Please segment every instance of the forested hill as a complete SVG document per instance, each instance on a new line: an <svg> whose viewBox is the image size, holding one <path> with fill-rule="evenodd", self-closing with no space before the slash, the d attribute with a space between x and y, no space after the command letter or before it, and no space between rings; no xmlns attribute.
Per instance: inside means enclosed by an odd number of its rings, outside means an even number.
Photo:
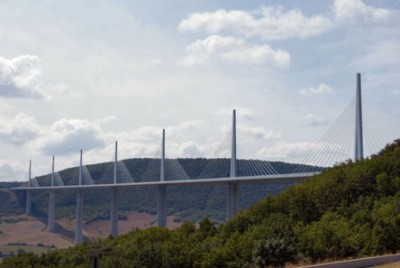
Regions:
<svg viewBox="0 0 400 268"><path fill-rule="evenodd" d="M216 224L205 217L198 226L185 222L179 229L170 231L164 228L151 228L144 230L135 230L125 235L100 241L86 243L69 249L53 251L41 256L26 254L5 260L0 267L24 267L27 263L49 267L89 267L90 260L99 257L103 267L251 267L280 266L287 262L314 261L373 255L398 251L400 247L400 140L397 140L372 158L364 161L343 163L288 189L276 196L270 196L248 209L241 212L238 216L224 224Z"/></svg>
<svg viewBox="0 0 400 268"><path fill-rule="evenodd" d="M226 185L199 185L197 186L171 186L167 188L167 202L168 214L173 214L180 220L195 222L208 215L212 220L223 221L226 217ZM166 180L179 179L191 179L215 177L228 177L230 170L230 159L212 159L199 158L195 159L166 159ZM141 158L118 161L118 182L125 182L156 181L160 179L160 159ZM157 188L150 187L148 188L125 188L120 190L119 197L120 219L124 219L123 211L145 211L153 214L156 212ZM109 219L110 207L110 190L86 190L84 200L84 219L86 223L101 219ZM244 184L240 186L240 208L246 208L268 195L275 195L291 185L287 183L277 183L275 184ZM259 175L266 171L274 169L279 173L290 173L300 165L280 162L270 162L255 160L237 160L237 176L250 175ZM84 166L83 184L99 184L112 183L114 162ZM57 191L56 197L57 207L56 214L57 218L74 218L76 198L74 191ZM15 193L0 190L0 199L6 202L0 202L0 215L9 215L15 213L23 213L25 201L25 196L23 192L18 193L18 199L9 197ZM44 191L35 191L32 195L33 214L37 216L46 216L48 208L48 193ZM55 178L56 185L78 185L79 168L75 167L57 172ZM40 186L46 186L51 184L51 174L34 178ZM314 170L319 170L315 167L308 167ZM18 200L20 205L14 201Z"/></svg>

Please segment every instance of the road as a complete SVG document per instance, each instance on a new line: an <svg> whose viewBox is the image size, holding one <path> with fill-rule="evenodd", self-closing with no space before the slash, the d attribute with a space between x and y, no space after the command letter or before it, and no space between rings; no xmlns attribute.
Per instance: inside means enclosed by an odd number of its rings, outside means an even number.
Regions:
<svg viewBox="0 0 400 268"><path fill-rule="evenodd" d="M373 267L377 265L379 265L391 263L400 261L400 254L392 254L394 255L389 255L373 257L358 259L354 260L342 261L338 262L321 264L305 266L301 266L304 268L360 268Z"/></svg>

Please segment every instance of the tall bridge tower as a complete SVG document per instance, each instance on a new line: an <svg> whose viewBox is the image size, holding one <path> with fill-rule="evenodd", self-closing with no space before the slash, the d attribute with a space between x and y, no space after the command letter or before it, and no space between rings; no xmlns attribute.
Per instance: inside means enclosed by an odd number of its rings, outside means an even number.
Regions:
<svg viewBox="0 0 400 268"><path fill-rule="evenodd" d="M356 115L355 122L355 161L362 160L363 158L363 134L362 113L362 108L361 87L361 74L357 72L356 93L356 103L355 108L356 106L355 117Z"/></svg>

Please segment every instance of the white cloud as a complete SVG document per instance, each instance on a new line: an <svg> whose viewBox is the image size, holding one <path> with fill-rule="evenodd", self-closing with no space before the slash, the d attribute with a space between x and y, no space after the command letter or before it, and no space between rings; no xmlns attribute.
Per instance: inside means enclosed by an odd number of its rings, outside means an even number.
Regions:
<svg viewBox="0 0 400 268"><path fill-rule="evenodd" d="M335 16L338 20L357 20L361 19L367 21L371 20L374 22L386 21L390 17L392 13L390 10L381 8L375 8L367 5L361 0L350 0L352 1L344 0L335 0L334 3L333 8Z"/></svg>
<svg viewBox="0 0 400 268"><path fill-rule="evenodd" d="M321 94L333 94L334 92L334 90L328 85L323 83L321 84L320 84L316 87L303 88L299 90L300 94L304 95Z"/></svg>
<svg viewBox="0 0 400 268"><path fill-rule="evenodd" d="M236 111L236 117L240 119L243 118L243 119L251 121L255 119L255 115L254 111L246 107L239 107L235 109ZM219 114L228 115L232 115L233 112L232 109L222 109L218 111Z"/></svg>
<svg viewBox="0 0 400 268"><path fill-rule="evenodd" d="M13 114L10 113L6 116L0 115L1 124L0 125L0 140L6 143L9 143L15 146L19 146L24 144L34 139L40 135L42 131L41 127L37 124L35 119L31 116L27 115L23 113ZM0 107L0 112L2 109Z"/></svg>
<svg viewBox="0 0 400 268"><path fill-rule="evenodd" d="M258 140L267 140L279 138L281 137L281 133L271 130L267 130L262 127L254 127L243 125L242 124L237 127L238 136L242 137L245 140L249 138L252 138Z"/></svg>
<svg viewBox="0 0 400 268"><path fill-rule="evenodd" d="M254 64L258 64L271 63L283 69L288 68L290 64L290 54L286 51L278 49L279 50L274 50L267 45L259 46L255 46L251 46L235 49L222 54L221 57L226 60L230 62L248 64L246 63Z"/></svg>
<svg viewBox="0 0 400 268"><path fill-rule="evenodd" d="M304 158L307 154L311 152L315 145L312 143L306 142L296 143L280 142L275 145L270 147L263 147L257 152L257 156L265 159L268 158L279 159L284 160L290 158Z"/></svg>
<svg viewBox="0 0 400 268"><path fill-rule="evenodd" d="M305 120L308 125L315 126L325 125L329 123L329 119L328 121L326 118L318 116L315 115L310 113L306 115Z"/></svg>
<svg viewBox="0 0 400 268"><path fill-rule="evenodd" d="M189 158L200 157L204 156L204 154L203 150L200 145L199 145L193 141L188 141L180 144L176 153L176 157L183 158Z"/></svg>
<svg viewBox="0 0 400 268"><path fill-rule="evenodd" d="M12 59L7 59L0 56L0 97L13 98L43 98L43 94L41 90L42 83L39 79L41 72L39 65L40 60L39 57L32 55L21 55Z"/></svg>
<svg viewBox="0 0 400 268"><path fill-rule="evenodd" d="M105 116L105 117L98 119L97 122L101 124L110 122L118 120L118 117L114 116Z"/></svg>
<svg viewBox="0 0 400 268"><path fill-rule="evenodd" d="M212 35L203 40L198 40L192 43L186 47L186 52L191 53L205 53L210 54L214 53L219 50L234 46L243 45L244 41L244 40L229 36Z"/></svg>
<svg viewBox="0 0 400 268"><path fill-rule="evenodd" d="M242 35L248 37L256 36L266 40L277 40L291 38L305 38L318 35L330 29L331 25L330 20L322 16L316 16L308 17L304 16L300 10L294 9L287 11L282 7L263 7L255 12L251 13L239 10L228 11L221 9L213 12L193 13L189 15L186 19L182 20L178 27L179 31L203 31L210 34L225 32L229 32Z"/></svg>
<svg viewBox="0 0 400 268"><path fill-rule="evenodd" d="M201 128L203 126L205 122L202 120L188 120L180 123L175 127L168 127L166 131L171 131L171 133L176 134L180 133L184 131L188 131L197 130Z"/></svg>
<svg viewBox="0 0 400 268"><path fill-rule="evenodd" d="M207 63L211 56L227 49L232 49L232 47L242 46L245 40L238 39L234 37L226 36L227 37L216 35L212 35L202 40L197 40L188 45L185 50L187 54L182 60L181 63L186 66L201 65Z"/></svg>
<svg viewBox="0 0 400 268"><path fill-rule="evenodd" d="M400 57L399 53L400 49L400 43L396 40L383 40L373 45L369 48L367 53L363 54L363 56L355 60L353 63L357 68L361 68L371 70L379 70L380 68L391 67L391 66L396 67L400 67Z"/></svg>
<svg viewBox="0 0 400 268"><path fill-rule="evenodd" d="M103 137L101 128L96 124L94 124L86 120L76 119L62 119L53 123L51 127L47 129L43 136L36 141L34 146L44 153L49 155L54 154L69 154L79 152L80 149L89 150L97 148L102 148L106 145Z"/></svg>
<svg viewBox="0 0 400 268"><path fill-rule="evenodd" d="M16 181L27 180L26 172L23 168L18 165L13 165L15 164L10 165L9 163L0 163L0 181L6 181L12 182Z"/></svg>
<svg viewBox="0 0 400 268"><path fill-rule="evenodd" d="M187 55L181 60L181 63L186 66L205 65L209 60L214 59L229 63L244 64L254 64L258 65L262 64L275 66L284 69L290 65L290 54L286 51L280 49L276 50L267 45L255 45L247 44L244 39L237 38L230 36L212 35L202 40L198 40L190 44L186 48Z"/></svg>

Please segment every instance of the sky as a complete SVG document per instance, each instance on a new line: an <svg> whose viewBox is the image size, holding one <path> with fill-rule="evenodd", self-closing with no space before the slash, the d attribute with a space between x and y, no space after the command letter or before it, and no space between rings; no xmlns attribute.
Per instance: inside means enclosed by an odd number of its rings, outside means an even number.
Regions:
<svg viewBox="0 0 400 268"><path fill-rule="evenodd" d="M370 1L365 0L299 1L177 0L61 1L49 0L39 1L1 0L0 5L0 181L22 181L27 179L28 163L32 159L32 177L50 173L52 154L56 157L55 170L79 165L79 152L82 148L84 165L113 160L115 141L118 141L118 159L159 156L162 128L166 129L166 154L167 158L188 157L229 157L229 140L233 109L237 109L237 128L238 158L255 159L301 163L353 98L355 93L356 73L362 73L364 121L372 122L370 143L380 146L399 137L398 126L400 95L400 1L392 0Z"/></svg>

